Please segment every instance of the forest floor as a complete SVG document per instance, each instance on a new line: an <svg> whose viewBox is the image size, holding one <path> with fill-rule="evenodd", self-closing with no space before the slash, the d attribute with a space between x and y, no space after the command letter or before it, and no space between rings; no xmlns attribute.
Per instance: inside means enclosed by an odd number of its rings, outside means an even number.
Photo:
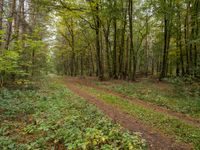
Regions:
<svg viewBox="0 0 200 150"><path fill-rule="evenodd" d="M19 90L19 85L16 90L14 89L5 89L7 88L0 89L0 150L34 150L38 149L45 150L86 150L91 149L112 150L116 149L133 150L146 150L146 141L142 139L140 134L136 133L131 133L107 117L93 105L88 103L86 100L78 96L69 90L58 77L48 77L33 85L37 85L38 88L34 87L35 88L30 87Z"/></svg>
<svg viewBox="0 0 200 150"><path fill-rule="evenodd" d="M139 82L131 83L124 81L114 80L110 81L100 82L95 78L73 78L67 77L65 79L65 83L70 90L97 106L97 107L114 121L133 132L140 132L143 138L147 140L148 148L153 150L162 149L179 149L200 149L200 122L199 111L200 107L198 97L186 92L191 92L191 89L184 92L187 96L183 95L183 91L178 91L182 94L177 94L178 92L173 90L180 87L173 87L173 84L143 79ZM190 99L189 103L186 97Z"/></svg>
<svg viewBox="0 0 200 150"><path fill-rule="evenodd" d="M153 150L181 150L200 149L200 86L198 82L187 82L176 79L177 80L159 82L153 79L140 79L135 82L131 82L115 80L100 82L95 78L63 77L59 77L53 75L40 80L32 85L21 88L0 88L0 149L16 150L39 149L47 149L62 150L67 149L72 150L83 149L93 149L110 150L114 149L131 150L144 150L148 149Z"/></svg>

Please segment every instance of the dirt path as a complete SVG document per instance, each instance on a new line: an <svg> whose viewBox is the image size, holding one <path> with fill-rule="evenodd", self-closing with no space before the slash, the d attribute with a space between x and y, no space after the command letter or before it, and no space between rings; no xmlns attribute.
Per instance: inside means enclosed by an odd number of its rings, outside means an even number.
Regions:
<svg viewBox="0 0 200 150"><path fill-rule="evenodd" d="M95 105L103 112L114 121L118 123L125 128L133 132L138 132L142 133L142 137L147 140L148 148L148 149L153 150L188 150L192 149L190 145L187 145L183 143L177 143L171 138L166 136L157 130L153 129L142 123L141 122L130 115L124 112L118 108L112 106L93 96L87 92L82 90L76 86L76 81L71 80L67 80L66 83L67 87L72 91L89 102Z"/></svg>
<svg viewBox="0 0 200 150"><path fill-rule="evenodd" d="M74 78L69 78L69 80L73 80L73 82L75 82L79 84L94 88L94 89L102 91L112 95L117 96L121 98L125 99L132 103L139 105L145 108L153 110L157 112L164 113L170 116L172 116L188 124L190 124L199 128L200 128L200 120L193 118L184 114L172 111L164 107L161 107L152 103L140 100L136 98L130 97L120 93L115 92L106 88L102 87L96 85L90 81L86 79Z"/></svg>

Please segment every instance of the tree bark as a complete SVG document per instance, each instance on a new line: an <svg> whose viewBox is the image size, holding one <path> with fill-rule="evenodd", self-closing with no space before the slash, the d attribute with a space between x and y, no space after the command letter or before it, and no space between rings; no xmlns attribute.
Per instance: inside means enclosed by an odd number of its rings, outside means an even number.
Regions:
<svg viewBox="0 0 200 150"><path fill-rule="evenodd" d="M164 1L164 42L163 57L162 66L161 73L159 79L159 80L163 80L161 79L167 76L168 65L169 67L167 60L168 62L168 52L170 41L170 18L171 20L170 16L171 17L167 12L168 11L167 9L167 5L168 5L166 0L162 0ZM171 1L170 2L171 4Z"/></svg>
<svg viewBox="0 0 200 150"><path fill-rule="evenodd" d="M16 0L12 0L9 4L10 4L9 7L9 16L7 24L7 27L6 36L4 49L7 50L9 49L10 40L11 40L12 31L12 27L14 16L16 5Z"/></svg>
<svg viewBox="0 0 200 150"><path fill-rule="evenodd" d="M96 29L95 27L96 35L96 52L97 58L98 74L99 80L103 80L104 78L103 66L101 65L103 65L101 59L101 54L100 39L100 25L99 10L99 4L97 4L96 7L96 17L95 15L96 19L95 17L96 21L95 19L96 23Z"/></svg>
<svg viewBox="0 0 200 150"><path fill-rule="evenodd" d="M114 31L114 35L113 40L114 38L113 52L113 78L115 79L119 78L117 76L117 21L115 17L114 18L113 23Z"/></svg>
<svg viewBox="0 0 200 150"><path fill-rule="evenodd" d="M136 58L133 45L133 0L129 0L129 22L130 38L130 55L131 59L128 61L130 61L129 72L131 76L131 80L135 81L133 80L135 80L136 68ZM134 69L131 69L132 68Z"/></svg>
<svg viewBox="0 0 200 150"><path fill-rule="evenodd" d="M104 33L106 48L106 56L107 62L106 60L107 64L107 69L109 76L110 79L112 76L112 71L110 63L110 48L109 44L110 44L109 40L110 28L110 21L107 21L107 26L105 30L104 28Z"/></svg>
<svg viewBox="0 0 200 150"><path fill-rule="evenodd" d="M0 0L0 30L2 33L3 29L3 18L4 4L4 0ZM2 41L3 37L2 39L3 34L1 33L0 36L0 55L3 54L2 45Z"/></svg>
<svg viewBox="0 0 200 150"><path fill-rule="evenodd" d="M123 21L123 27L121 35L121 42L119 56L119 72L120 78L123 78L124 70L123 71L124 63L124 59L125 45L126 28L127 24L126 15L127 17L127 9L125 8L124 16Z"/></svg>

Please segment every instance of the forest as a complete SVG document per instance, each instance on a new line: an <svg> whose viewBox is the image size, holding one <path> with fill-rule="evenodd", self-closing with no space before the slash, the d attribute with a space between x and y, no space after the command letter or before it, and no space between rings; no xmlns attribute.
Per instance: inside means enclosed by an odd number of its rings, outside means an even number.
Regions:
<svg viewBox="0 0 200 150"><path fill-rule="evenodd" d="M200 0L194 0L60 0L0 0L0 150L51 150L94 150L98 149L103 150L171 150L175 149L182 150L200 150Z"/></svg>

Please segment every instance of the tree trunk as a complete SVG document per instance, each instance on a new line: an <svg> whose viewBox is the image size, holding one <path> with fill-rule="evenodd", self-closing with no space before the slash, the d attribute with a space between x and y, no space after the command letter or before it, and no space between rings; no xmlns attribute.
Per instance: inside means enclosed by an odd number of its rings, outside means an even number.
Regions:
<svg viewBox="0 0 200 150"><path fill-rule="evenodd" d="M114 30L114 35L113 40L114 38L113 52L113 78L115 79L119 78L117 76L117 21L115 17L113 22Z"/></svg>
<svg viewBox="0 0 200 150"><path fill-rule="evenodd" d="M189 17L189 7L190 3L187 4L187 9L185 19L185 46L186 60L187 64L186 62L186 74L189 74L190 72L189 65L190 67L189 56L188 42L189 32L189 25L188 21Z"/></svg>
<svg viewBox="0 0 200 150"><path fill-rule="evenodd" d="M72 76L75 76L76 72L76 67L75 54L75 42L74 31L73 27L74 29L73 25L73 21L71 18L71 25L72 29L71 27L71 33L72 47L72 65L71 63L72 71Z"/></svg>
<svg viewBox="0 0 200 150"><path fill-rule="evenodd" d="M119 72L120 78L122 78L124 73L123 66L124 68L124 56L125 46L125 42L126 28L127 23L126 19L127 13L127 9L126 9L124 14L123 23L123 27L121 35L121 42L119 56Z"/></svg>
<svg viewBox="0 0 200 150"><path fill-rule="evenodd" d="M110 25L108 22L106 31L104 31L105 40L106 48L106 56L107 62L106 60L107 64L107 70L109 74L109 78L113 77L112 76L112 71L110 63L110 56L109 41L109 37L110 29Z"/></svg>
<svg viewBox="0 0 200 150"><path fill-rule="evenodd" d="M9 4L10 4L9 12L9 16L7 26L6 36L4 49L8 50L9 48L10 41L11 39L12 31L12 27L14 16L16 5L16 0L12 0Z"/></svg>
<svg viewBox="0 0 200 150"><path fill-rule="evenodd" d="M4 8L3 10L4 6L4 0L0 0L0 30L2 33L3 29L3 14ZM3 54L2 45L2 38L3 40L2 36L3 36L1 32L0 39L0 55Z"/></svg>
<svg viewBox="0 0 200 150"><path fill-rule="evenodd" d="M166 77L168 70L167 72L168 68L168 52L170 41L170 16L171 18L170 14L165 13L167 12L167 2L168 1L164 0L164 11L165 9L164 14L164 43L163 56L162 67L160 76L159 80L162 80L162 78Z"/></svg>
<svg viewBox="0 0 200 150"><path fill-rule="evenodd" d="M101 59L101 55L100 40L100 25L99 10L99 4L97 4L96 9L96 19L95 17L96 21L96 29L95 27L96 35L96 48L97 62L98 74L99 80L103 80L104 78L104 74L102 64L103 66Z"/></svg>
<svg viewBox="0 0 200 150"><path fill-rule="evenodd" d="M148 41L148 31L149 33L148 28L149 28L148 25L148 16L146 16L146 41L145 45L146 43L145 47L146 45L145 50L145 75L147 78L148 74L148 62L149 64L148 59L148 48L149 50Z"/></svg>
<svg viewBox="0 0 200 150"><path fill-rule="evenodd" d="M130 38L130 55L131 59L129 60L130 62L130 64L129 68L130 66L129 72L131 76L131 80L135 81L133 80L135 80L136 68L136 58L133 45L133 0L129 0L129 22ZM132 74L131 72L131 68L133 68L132 70ZM132 62L134 63L131 63Z"/></svg>

